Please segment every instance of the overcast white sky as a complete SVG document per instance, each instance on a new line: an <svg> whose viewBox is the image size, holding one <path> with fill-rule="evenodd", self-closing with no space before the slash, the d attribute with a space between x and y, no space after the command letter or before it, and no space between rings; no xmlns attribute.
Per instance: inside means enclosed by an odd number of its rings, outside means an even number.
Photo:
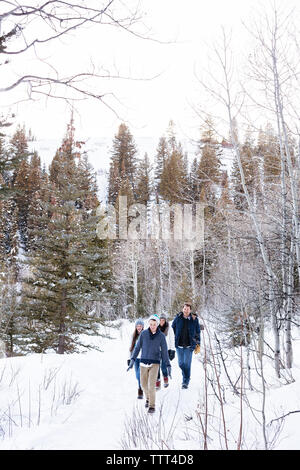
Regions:
<svg viewBox="0 0 300 470"><path fill-rule="evenodd" d="M208 46L219 37L221 25L233 30L233 42L237 55L244 54L251 45L241 22L246 22L266 4L270 4L269 0L178 0L144 0L140 3L145 14L145 22L151 29L152 36L171 43L164 44L138 39L126 33L101 27L100 29L93 28L69 38L42 56L57 67L66 70L81 70L92 61L112 71L127 76L149 78L159 74L157 78L150 80L107 80L98 86L97 91L113 92L116 98L110 97L109 102L118 113L119 118L100 103L87 101L76 106L80 114L75 114L76 126L82 138L99 137L103 136L112 137L116 132L121 119L127 121L134 135L152 137L156 140L165 132L170 118L174 120L180 137L195 137L201 124L195 116L191 103L201 102L202 97L194 73L195 66L200 72L207 62ZM18 105L16 109L18 122L25 123L38 138L60 138L64 134L69 115L68 109L63 102L47 100L35 103L29 101ZM280 0L280 4L285 4L289 7L298 3L292 0ZM23 66L32 71L34 59ZM18 71L17 63L12 63L11 70Z"/></svg>

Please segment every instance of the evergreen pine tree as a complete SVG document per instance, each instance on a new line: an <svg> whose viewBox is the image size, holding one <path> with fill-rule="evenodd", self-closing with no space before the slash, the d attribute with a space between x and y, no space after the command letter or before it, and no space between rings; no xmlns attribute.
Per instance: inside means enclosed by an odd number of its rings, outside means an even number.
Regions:
<svg viewBox="0 0 300 470"><path fill-rule="evenodd" d="M151 168L149 159L147 153L145 153L144 158L139 161L139 165L137 169L137 174L136 195L136 199L138 203L145 205L149 202L151 193L151 183L150 174Z"/></svg>
<svg viewBox="0 0 300 470"><path fill-rule="evenodd" d="M199 201L200 191L199 170L199 165L197 157L196 156L193 160L191 167L189 178L190 195L191 201L195 202Z"/></svg>
<svg viewBox="0 0 300 470"><path fill-rule="evenodd" d="M16 282L14 268L6 264L1 270L0 281L0 294L1 298L0 307L0 325L1 339L5 345L6 353L10 356L20 353L24 339L24 334L25 318L23 317L19 302L20 298L20 293Z"/></svg>
<svg viewBox="0 0 300 470"><path fill-rule="evenodd" d="M200 138L198 151L200 158L197 177L199 182L200 192L204 190L207 202L213 207L216 202L216 195L215 186L220 184L221 173L220 169L221 163L217 153L218 143L215 135L214 126L212 119L208 117L202 129L201 140Z"/></svg>
<svg viewBox="0 0 300 470"><path fill-rule="evenodd" d="M225 171L222 176L221 187L221 194L218 200L215 213L213 219L213 223L214 243L218 248L223 247L228 247L228 224L231 217L234 212L234 204L230 197L229 184L229 180L227 172Z"/></svg>
<svg viewBox="0 0 300 470"><path fill-rule="evenodd" d="M5 220L6 220L5 200L0 198L0 262L4 260L6 252L6 241L5 236L6 224ZM0 172L0 187L3 187L5 184L5 182Z"/></svg>
<svg viewBox="0 0 300 470"><path fill-rule="evenodd" d="M27 227L28 211L29 206L32 198L35 191L39 189L40 181L40 175L36 172L37 168L32 168L31 164L24 159L21 162L16 175L14 186L17 189L15 199L19 213L18 226L20 234L20 241L23 248L27 251L28 239ZM38 157L36 155L34 159L34 164L39 161Z"/></svg>
<svg viewBox="0 0 300 470"><path fill-rule="evenodd" d="M13 187L14 187L17 174L20 165L24 160L27 161L30 154L28 147L28 143L26 135L25 126L21 127L19 124L15 132L10 140L8 152L9 156L9 171L7 177Z"/></svg>
<svg viewBox="0 0 300 470"><path fill-rule="evenodd" d="M14 239L20 235L19 243L25 247L26 243L26 222L28 202L29 168L28 159L29 153L27 140L24 127L18 127L4 151L4 163L2 175L5 187L5 200L4 204L5 218L4 235L6 248L6 252L10 253L15 243ZM2 145L2 153L3 151L3 143Z"/></svg>
<svg viewBox="0 0 300 470"><path fill-rule="evenodd" d="M48 223L52 215L50 202L54 203L53 187L50 184L48 175L45 171L40 174L39 189L33 192L28 207L27 230L27 249L33 252L36 246L39 244L39 240L43 231L47 229Z"/></svg>
<svg viewBox="0 0 300 470"><path fill-rule="evenodd" d="M107 242L96 238L96 225L98 221L96 214L97 202L93 175L89 171L86 159L81 160L80 147L74 140L74 126L72 120L61 147L57 152L50 166L50 177L51 193L48 193L49 202L41 201L41 210L38 216L44 226L38 233L33 251L28 257L29 274L25 282L22 302L27 320L27 331L30 338L29 349L40 352L50 348L60 353L76 351L81 342L80 334L98 334L98 329L101 319L97 316L93 307L104 296L108 294L110 271L107 250Z"/></svg>
<svg viewBox="0 0 300 470"><path fill-rule="evenodd" d="M8 179L8 172L10 167L10 163L9 158L7 146L5 138L4 128L8 127L12 124L2 117L0 119L0 173L1 177L0 186L0 200L5 199L11 196L13 192L10 186Z"/></svg>
<svg viewBox="0 0 300 470"><path fill-rule="evenodd" d="M131 187L134 196L135 198L135 183L137 163L137 149L132 135L128 127L123 122L119 127L118 133L115 136L113 142L112 154L110 163L108 197L108 202L114 204L118 196L121 186L124 185L124 181L127 180Z"/></svg>
<svg viewBox="0 0 300 470"><path fill-rule="evenodd" d="M156 151L155 160L155 166L154 179L155 189L157 193L157 195L160 195L161 189L161 179L165 163L166 162L169 155L169 151L168 144L166 139L163 135L159 140L158 146Z"/></svg>
<svg viewBox="0 0 300 470"><path fill-rule="evenodd" d="M251 132L248 130L246 134L244 144L240 148L240 153L241 163L245 179L245 182L250 195L254 198L255 190L257 185L258 175L257 161L255 159L255 151L254 144L253 140L251 136ZM240 171L238 164L237 158L236 157L233 163L232 179L233 183L234 201L236 208L244 210L247 206L243 189Z"/></svg>
<svg viewBox="0 0 300 470"><path fill-rule="evenodd" d="M278 182L280 177L281 169L281 163L279 142L277 137L271 124L268 123L266 126L264 131L262 130L260 131L258 139L258 146L257 150L259 155L263 157L264 179L265 184Z"/></svg>
<svg viewBox="0 0 300 470"><path fill-rule="evenodd" d="M169 140L170 149L169 150L169 156L165 162L161 177L160 190L161 197L170 204L181 203L187 203L189 199L188 193L189 187L188 174L186 168L186 161L181 144L177 142L173 134Z"/></svg>

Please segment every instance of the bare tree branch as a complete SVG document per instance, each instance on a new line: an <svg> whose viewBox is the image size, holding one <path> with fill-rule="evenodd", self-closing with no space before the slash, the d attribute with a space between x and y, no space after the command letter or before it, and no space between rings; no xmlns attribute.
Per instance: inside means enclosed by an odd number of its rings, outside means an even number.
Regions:
<svg viewBox="0 0 300 470"><path fill-rule="evenodd" d="M103 97L109 93L102 91L95 91L100 89L98 82L104 79L142 80L153 80L159 74L149 77L133 77L116 73L103 72L103 64L98 72L94 65L88 70L78 70L67 75L54 67L49 61L41 58L42 51L46 51L48 55L53 51L53 47L64 38L80 31L85 32L89 26L94 27L114 27L140 39L163 42L149 35L149 31L142 22L142 14L139 1L125 2L118 0L105 0L101 2L94 0L65 1L61 0L37 1L33 5L14 0L1 2L0 15L0 55L6 58L0 65L7 64L16 57L22 57L27 58L30 51L34 51L35 59L49 68L49 73L39 72L39 67L34 68L28 73L24 73L24 68L16 79L5 84L6 78L2 73L0 84L0 93L9 93L23 85L27 86L28 99L32 100L36 96L44 95L53 98L63 99L63 94L59 92L59 87L63 87L68 93L65 99L77 100L81 98L92 98L103 102ZM77 56L73 66L81 62ZM56 53L55 49L53 55L55 60ZM47 45L51 46L50 51Z"/></svg>

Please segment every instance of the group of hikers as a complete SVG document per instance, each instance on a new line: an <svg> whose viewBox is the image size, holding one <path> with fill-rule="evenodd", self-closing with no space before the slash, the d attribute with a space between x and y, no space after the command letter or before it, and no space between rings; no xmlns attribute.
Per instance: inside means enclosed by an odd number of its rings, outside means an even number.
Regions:
<svg viewBox="0 0 300 470"><path fill-rule="evenodd" d="M183 306L183 310L175 317L171 325L167 320L167 316L163 314L159 316L156 314L151 315L148 321L150 326L144 330L144 320L138 319L135 323L135 328L129 350L130 352L130 357L127 362L128 366L127 371L134 367L136 376L138 383L138 398L146 397L145 407L148 408L148 413L155 413L155 404L156 390L160 389L161 383L160 368L162 372L164 388L169 385L169 378L171 378L171 361L174 359L176 350L178 360L178 364L182 372L182 389L187 389L190 381L192 357L193 353L197 354L200 350L200 327L197 315L196 313L191 312L191 303L185 302Z"/></svg>

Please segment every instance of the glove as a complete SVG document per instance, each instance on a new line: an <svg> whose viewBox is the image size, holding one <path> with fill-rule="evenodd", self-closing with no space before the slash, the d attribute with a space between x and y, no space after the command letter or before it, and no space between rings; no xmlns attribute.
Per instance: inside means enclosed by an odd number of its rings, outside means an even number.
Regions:
<svg viewBox="0 0 300 470"><path fill-rule="evenodd" d="M200 344L197 344L194 350L194 354L196 354L200 353Z"/></svg>
<svg viewBox="0 0 300 470"><path fill-rule="evenodd" d="M171 372L171 366L167 366L167 369L166 367L168 375L170 378L171 379L172 379Z"/></svg>
<svg viewBox="0 0 300 470"><path fill-rule="evenodd" d="M131 359L129 363L129 365L127 369L128 372L131 368L132 368L134 363L134 359Z"/></svg>
<svg viewBox="0 0 300 470"><path fill-rule="evenodd" d="M175 351L173 350L168 350L168 353L170 361L172 361L174 359L175 355Z"/></svg>

